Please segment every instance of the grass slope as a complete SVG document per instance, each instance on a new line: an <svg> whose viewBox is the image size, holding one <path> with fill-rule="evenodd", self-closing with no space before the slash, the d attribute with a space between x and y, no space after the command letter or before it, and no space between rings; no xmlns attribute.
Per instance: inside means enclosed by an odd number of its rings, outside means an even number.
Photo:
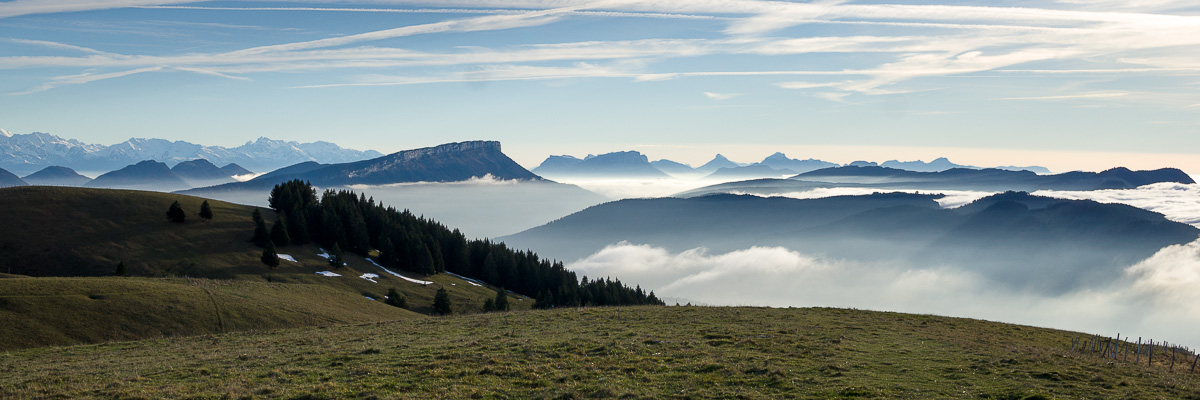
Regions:
<svg viewBox="0 0 1200 400"><path fill-rule="evenodd" d="M291 255L297 262L282 260L279 268L269 269L259 261L262 250L249 242L254 226L251 217L253 207L209 200L216 218L203 222L195 215L205 199L186 195L139 191L59 187L20 187L0 189L0 256L0 278L27 276L94 278L68 280L44 278L0 279L0 297L14 308L0 307L0 331L6 339L0 349L56 344L87 343L212 332L212 305L205 305L202 288L210 288L219 303L228 299L232 319L224 328L230 330L371 322L387 319L377 311L359 311L366 296L382 301L389 288L396 288L407 300L409 310L430 314L436 290L446 287L455 313L480 312L485 301L496 296L493 288L478 286L452 275L425 276L402 272L407 277L433 283L425 286L391 275L361 256L346 254L347 267L333 268L319 255L324 251L313 245L279 247L278 253ZM112 275L121 261L131 276L167 278L174 277L208 278L216 280L184 281L165 279L102 279L94 277ZM168 222L164 212L176 199L189 214L186 224ZM530 309L534 300L510 293L509 302L514 309ZM86 300L93 293L106 294L108 301ZM269 210L263 210L264 218L273 223L275 215ZM327 277L316 273L331 270L341 276ZM377 274L373 281L362 278L363 274ZM40 292L48 293L47 297L27 297ZM244 314L247 323L236 322ZM391 313L394 319L406 315Z"/></svg>
<svg viewBox="0 0 1200 400"><path fill-rule="evenodd" d="M0 338L0 350L50 345L63 345L181 335L191 335L260 329L385 321L424 317L413 312L372 301L354 293L318 285L278 284L225 280L133 278L26 278L0 280Z"/></svg>
<svg viewBox="0 0 1200 400"><path fill-rule="evenodd" d="M1068 352L1073 339L1083 334L966 319L853 310L668 307L569 309L432 318L410 321L245 334L231 334L75 347L34 349L0 354L0 397L27 398L403 398L967 398L992 399L1107 398L1165 399L1200 398L1200 380L1184 368L1113 361Z"/></svg>

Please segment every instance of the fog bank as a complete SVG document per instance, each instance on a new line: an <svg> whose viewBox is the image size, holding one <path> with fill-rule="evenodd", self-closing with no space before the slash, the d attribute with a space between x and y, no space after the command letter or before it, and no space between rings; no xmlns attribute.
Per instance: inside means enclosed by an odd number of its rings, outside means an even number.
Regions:
<svg viewBox="0 0 1200 400"><path fill-rule="evenodd" d="M1166 247L1148 259L1126 268L1122 277L1110 282L1055 295L1005 288L963 267L948 265L913 266L895 262L859 262L796 252L782 247L754 247L722 254L711 254L702 247L677 253L646 245L617 243L567 266L586 277L619 277L624 283L652 290L659 296L715 305L798 306L829 306L967 317L1112 335L1121 334L1195 345L1200 344L1200 310L1195 307L1200 301L1200 240L1188 244Z"/></svg>

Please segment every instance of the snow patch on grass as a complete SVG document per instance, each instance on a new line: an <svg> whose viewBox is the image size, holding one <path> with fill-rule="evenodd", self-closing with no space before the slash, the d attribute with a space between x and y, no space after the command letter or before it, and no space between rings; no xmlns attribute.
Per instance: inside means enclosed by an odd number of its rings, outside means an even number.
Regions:
<svg viewBox="0 0 1200 400"><path fill-rule="evenodd" d="M286 260L294 263L298 263L298 262L293 256L286 254L277 254L278 258L282 260Z"/></svg>
<svg viewBox="0 0 1200 400"><path fill-rule="evenodd" d="M379 278L379 275L371 273L365 273L360 276L360 278L361 278L369 281L373 283L379 283L374 279Z"/></svg>
<svg viewBox="0 0 1200 400"><path fill-rule="evenodd" d="M329 271L318 271L320 272L316 272L316 274L328 277L339 277L342 275Z"/></svg>
<svg viewBox="0 0 1200 400"><path fill-rule="evenodd" d="M449 272L446 272L446 274L459 278L473 285L478 287L482 287L483 282L470 278L465 277L460 275Z"/></svg>
<svg viewBox="0 0 1200 400"><path fill-rule="evenodd" d="M374 260L369 258L366 259L366 260L377 267L378 267L389 274L411 282L419 284L424 285L432 284L434 282L414 279L402 275L383 267Z"/></svg>

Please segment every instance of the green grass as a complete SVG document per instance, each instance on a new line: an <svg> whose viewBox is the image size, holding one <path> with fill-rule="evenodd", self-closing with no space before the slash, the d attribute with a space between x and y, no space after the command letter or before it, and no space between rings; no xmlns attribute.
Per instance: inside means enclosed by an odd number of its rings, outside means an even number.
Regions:
<svg viewBox="0 0 1200 400"><path fill-rule="evenodd" d="M181 335L188 335L307 326L322 326L340 323L356 323L418 318L423 315L370 300L350 292L317 285L284 284L196 279L110 278L27 278L0 280L0 338L0 350L50 345L63 345Z"/></svg>
<svg viewBox="0 0 1200 400"><path fill-rule="evenodd" d="M281 266L271 270L260 262L261 249L248 242L253 233L252 207L210 200L216 218L203 222L195 216L205 198L143 191L33 186L0 189L0 259L0 316L0 349L121 340L254 329L369 322L407 317L408 313L377 303L371 304L364 296L382 301L389 288L396 288L407 300L409 310L429 314L437 288L447 288L455 313L478 313L486 300L494 297L494 291L448 275L423 276L404 272L407 277L434 282L425 286L391 276L362 257L346 254L347 266L335 270L318 254L322 251L314 245L279 247L278 253L292 255L298 262L281 261ZM184 225L167 221L165 211L176 199L190 216ZM219 305L226 302L223 328L213 323L211 292ZM534 300L511 294L510 303L514 309L530 309ZM123 261L131 278L108 278ZM376 283L360 278L363 273L377 273ZM315 273L330 269L341 277L325 277ZM275 220L271 210L262 210L267 221ZM53 279L66 276L91 278ZM104 299L88 298L97 293Z"/></svg>
<svg viewBox="0 0 1200 400"><path fill-rule="evenodd" d="M58 348L44 348L0 353L0 397L21 398L735 398L768 398L1177 399L1200 398L1200 380L1180 367L1171 372L1161 365L1147 366L1068 353L1072 339L1083 334L966 319L851 310L670 307L571 309L468 315L360 325L342 325L258 333L230 334Z"/></svg>

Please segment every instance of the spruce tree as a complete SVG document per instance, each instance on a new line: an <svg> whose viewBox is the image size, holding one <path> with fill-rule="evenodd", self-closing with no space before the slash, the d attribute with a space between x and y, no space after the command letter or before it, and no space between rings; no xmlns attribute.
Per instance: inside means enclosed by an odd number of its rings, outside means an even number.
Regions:
<svg viewBox="0 0 1200 400"><path fill-rule="evenodd" d="M387 294L387 298L385 300L385 304L386 304L401 308L407 308L406 298L400 294L398 292L395 288L390 288Z"/></svg>
<svg viewBox="0 0 1200 400"><path fill-rule="evenodd" d="M345 265L344 258L342 251L340 247L337 243L334 243L329 253L329 264L335 268L341 268Z"/></svg>
<svg viewBox="0 0 1200 400"><path fill-rule="evenodd" d="M485 302L483 306L483 312L487 313L488 312L492 312L496 310L494 300L490 298L488 298Z"/></svg>
<svg viewBox="0 0 1200 400"><path fill-rule="evenodd" d="M127 272L125 264L124 264L122 260L116 267L114 274L116 276L124 276L128 273Z"/></svg>
<svg viewBox="0 0 1200 400"><path fill-rule="evenodd" d="M186 218L186 214L178 201L174 201L169 207L168 211L166 213L167 218L172 222L181 223L185 222Z"/></svg>
<svg viewBox="0 0 1200 400"><path fill-rule="evenodd" d="M494 304L494 309L497 311L508 311L510 307L509 306L508 298L506 290L502 287L497 289L495 299L493 302Z"/></svg>
<svg viewBox="0 0 1200 400"><path fill-rule="evenodd" d="M277 220L271 229L270 236L272 242L277 246L287 246L290 242L290 236L285 221L286 215L280 213Z"/></svg>
<svg viewBox="0 0 1200 400"><path fill-rule="evenodd" d="M449 295L445 288L439 288L435 295L433 305L434 311L440 315L451 314L451 305Z"/></svg>
<svg viewBox="0 0 1200 400"><path fill-rule="evenodd" d="M278 256L276 252L276 248L272 242L268 240L260 259L262 262L270 268L273 269L279 265L280 261Z"/></svg>
<svg viewBox="0 0 1200 400"><path fill-rule="evenodd" d="M213 212L207 200L205 200L201 205L199 213L199 217L204 220L213 220Z"/></svg>
<svg viewBox="0 0 1200 400"><path fill-rule="evenodd" d="M254 235L252 240L258 247L265 247L271 240L269 231L261 214L259 209L256 208L252 215L256 226L255 227Z"/></svg>

